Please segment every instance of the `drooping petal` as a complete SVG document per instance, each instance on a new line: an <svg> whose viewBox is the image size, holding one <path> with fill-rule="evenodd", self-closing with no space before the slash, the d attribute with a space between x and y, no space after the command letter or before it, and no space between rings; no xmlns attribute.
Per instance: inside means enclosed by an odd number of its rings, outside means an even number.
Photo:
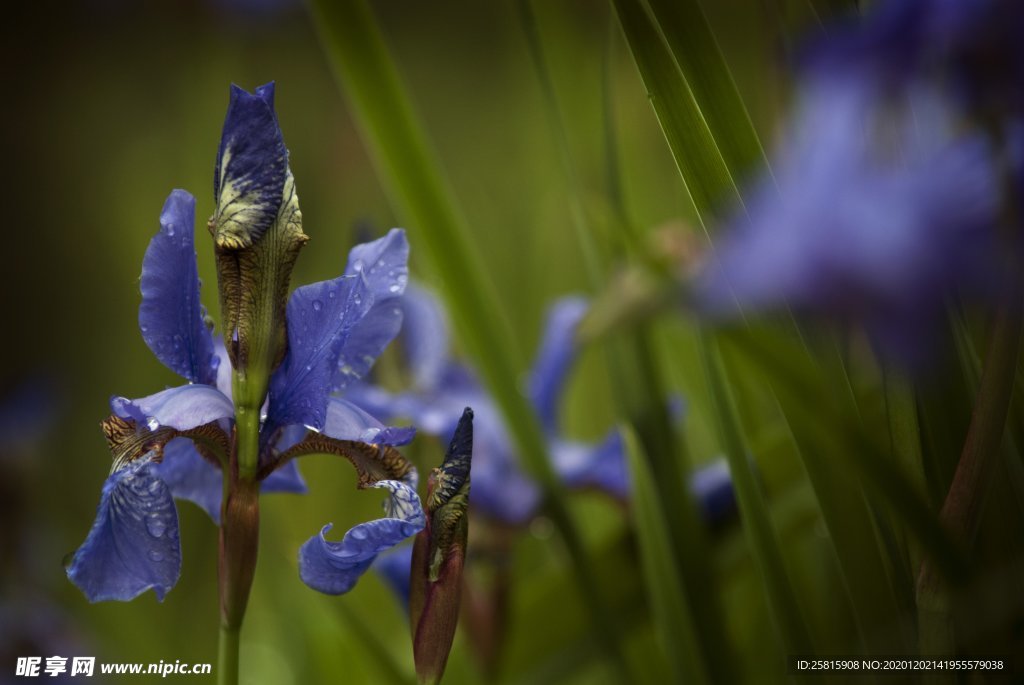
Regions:
<svg viewBox="0 0 1024 685"><path fill-rule="evenodd" d="M568 372L577 352L574 338L575 328L589 307L586 299L579 297L566 297L555 302L548 311L543 338L530 378L530 391L532 400L544 427L549 433L556 429L558 406Z"/></svg>
<svg viewBox="0 0 1024 685"><path fill-rule="evenodd" d="M270 83L256 89L253 95L232 84L229 104L217 157L214 187L214 197L217 207L214 219L216 244L233 249L247 247L259 239L275 221L282 203L285 183L288 173L288 154L274 109L274 84Z"/></svg>
<svg viewBox="0 0 1024 685"><path fill-rule="evenodd" d="M131 419L142 425L147 425L152 430L159 426L165 426L181 430L188 430L221 419L234 417L234 407L232 402L212 386L200 385L187 385L168 389L149 396L134 400L116 396L111 399L111 408L114 414L125 419Z"/></svg>
<svg viewBox="0 0 1024 685"><path fill-rule="evenodd" d="M365 376L376 359L397 334L402 324L403 313L399 304L407 286L409 246L404 230L396 228L380 239L355 246L350 253L345 275L364 278L373 298L373 305L342 346L337 363L332 389L336 391Z"/></svg>
<svg viewBox="0 0 1024 685"><path fill-rule="evenodd" d="M412 545L402 545L379 555L372 565L373 570L380 576L396 596L404 609L408 611L410 596L410 580L413 549Z"/></svg>
<svg viewBox="0 0 1024 685"><path fill-rule="evenodd" d="M412 375L414 388L421 392L433 392L439 388L446 367L450 362L449 341L449 327L443 310L436 296L423 288L410 283L401 301L403 315L401 340L406 361Z"/></svg>
<svg viewBox="0 0 1024 685"><path fill-rule="evenodd" d="M612 431L602 442L595 445L572 441L556 440L549 443L554 467L567 488L596 488L621 499L626 499L630 492L630 481L621 434L617 431Z"/></svg>
<svg viewBox="0 0 1024 685"><path fill-rule="evenodd" d="M333 527L330 523L301 547L299 554L300 577L310 587L326 594L339 595L350 590L379 554L420 531L425 526L425 516L419 499L414 490L400 481L385 480L377 483L373 487L387 489L391 494L385 502L386 517L357 525L348 531L340 542L329 542L324 535Z"/></svg>
<svg viewBox="0 0 1024 685"><path fill-rule="evenodd" d="M176 583L180 574L181 556L177 514L169 488L154 472L151 454L138 459L110 475L104 485L96 519L85 541L75 554L67 570L68 578L83 591L90 601L118 600L127 601L152 588L160 601Z"/></svg>
<svg viewBox="0 0 1024 685"><path fill-rule="evenodd" d="M154 471L169 487L174 498L191 501L204 510L216 524L220 522L223 482L221 470L202 457L196 450L191 441L185 438L175 438L165 446L163 462L154 465Z"/></svg>
<svg viewBox="0 0 1024 685"><path fill-rule="evenodd" d="M322 432L329 437L341 440L348 440L387 445L400 445L409 444L415 435L415 428L386 426L356 405L341 398L331 397L328 404L325 421Z"/></svg>
<svg viewBox="0 0 1024 685"><path fill-rule="evenodd" d="M142 299L139 310L139 325L145 342L162 363L192 383L212 383L216 376L217 358L214 354L212 333L204 322L205 310L200 301L200 288L194 243L195 198L185 191L175 189L166 200L160 218L160 230L150 242L144 257L140 285Z"/></svg>

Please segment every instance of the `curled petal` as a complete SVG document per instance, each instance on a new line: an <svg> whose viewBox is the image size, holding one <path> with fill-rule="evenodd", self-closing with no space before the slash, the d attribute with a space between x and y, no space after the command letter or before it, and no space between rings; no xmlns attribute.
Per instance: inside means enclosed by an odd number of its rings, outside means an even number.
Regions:
<svg viewBox="0 0 1024 685"><path fill-rule="evenodd" d="M221 419L234 417L234 407L231 401L214 387L203 385L187 385L168 389L140 399L132 400L122 397L112 397L111 408L114 414L124 419L130 419L153 430L160 426L165 426L179 430L188 430Z"/></svg>
<svg viewBox="0 0 1024 685"><path fill-rule="evenodd" d="M322 432L329 437L341 440L348 440L387 445L407 445L415 435L415 428L386 426L369 414L350 402L339 398L332 397L328 404L325 421Z"/></svg>
<svg viewBox="0 0 1024 685"><path fill-rule="evenodd" d="M181 558L177 515L169 487L154 473L152 455L146 455L110 475L105 483L94 524L82 546L77 550L67 570L68 578L84 592L90 601L129 600L152 588L160 601L176 583L180 574Z"/></svg>
<svg viewBox="0 0 1024 685"><path fill-rule="evenodd" d="M557 412L559 400L563 390L568 371L575 358L576 348L574 337L576 326L586 312L589 303L582 297L566 297L557 301L548 311L542 343L531 374L530 383L531 398L545 428L549 432L554 431L557 424Z"/></svg>
<svg viewBox="0 0 1024 685"><path fill-rule="evenodd" d="M391 494L385 504L386 517L357 525L348 531L340 542L329 542L324 535L333 527L329 524L302 546L299 553L300 577L310 587L326 594L338 595L349 591L381 552L392 547L423 529L425 522L424 512L415 491L400 481L385 480L377 483L373 487L387 489Z"/></svg>
<svg viewBox="0 0 1024 685"><path fill-rule="evenodd" d="M151 241L145 253L140 284L142 299L139 310L139 325L145 342L161 362L173 371L193 383L212 383L216 376L217 359L214 354L212 333L205 323L205 311L200 300L200 287L194 245L195 198L183 190L174 190L166 200L160 218L160 230Z"/></svg>

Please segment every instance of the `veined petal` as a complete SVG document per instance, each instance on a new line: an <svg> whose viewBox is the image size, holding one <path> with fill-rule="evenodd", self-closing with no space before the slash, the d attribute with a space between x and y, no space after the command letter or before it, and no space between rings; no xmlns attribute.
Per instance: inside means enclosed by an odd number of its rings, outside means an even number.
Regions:
<svg viewBox="0 0 1024 685"><path fill-rule="evenodd" d="M567 297L559 300L550 307L547 314L544 336L530 378L530 394L545 430L552 432L556 429L558 405L569 369L575 358L576 348L574 341L575 328L589 307L586 299L579 297Z"/></svg>
<svg viewBox="0 0 1024 685"><path fill-rule="evenodd" d="M403 311L402 333L401 340L406 361L414 379L414 387L421 392L432 392L439 388L446 368L450 362L449 343L449 327L443 310L436 296L423 288L410 283L400 303Z"/></svg>
<svg viewBox="0 0 1024 685"><path fill-rule="evenodd" d="M274 83L257 88L253 95L233 84L217 158L214 191L217 208L214 218L216 245L231 249L239 249L250 246L262 236L275 221L283 200L285 182L288 172L288 155L274 109Z"/></svg>
<svg viewBox="0 0 1024 685"><path fill-rule="evenodd" d="M75 554L67 570L68 578L83 591L90 601L118 600L127 601L152 588L160 601L176 583L180 574L181 556L177 514L169 488L154 472L151 453L134 461L109 476L104 485L96 519L85 541Z"/></svg>
<svg viewBox="0 0 1024 685"><path fill-rule="evenodd" d="M322 432L331 438L387 445L403 445L409 443L415 435L415 428L386 426L354 404L343 399L331 397L328 404L325 421Z"/></svg>
<svg viewBox="0 0 1024 685"><path fill-rule="evenodd" d="M206 460L198 453L191 440L184 438L174 438L164 448L163 461L153 467L154 471L169 487L174 498L191 501L204 510L214 522L219 524L222 496L223 482L221 470Z"/></svg>
<svg viewBox="0 0 1024 685"><path fill-rule="evenodd" d="M175 189L167 199L160 216L160 230L151 241L145 253L140 284L142 299L139 310L139 325L145 342L161 362L173 371L193 383L212 383L216 376L217 358L214 354L212 333L204 322L205 310L200 301L200 289L194 244L195 198L185 191Z"/></svg>
<svg viewBox="0 0 1024 685"><path fill-rule="evenodd" d="M550 443L551 457L555 468L567 488L595 487L621 499L628 498L630 491L630 481L621 434L614 430L604 441L595 445L572 441L556 440Z"/></svg>
<svg viewBox="0 0 1024 685"><path fill-rule="evenodd" d="M159 426L165 426L181 430L188 430L221 419L234 417L233 403L214 387L196 384L171 388L143 398L134 400L116 396L111 399L111 408L114 414L122 418L134 420L141 425L146 425L152 430Z"/></svg>
<svg viewBox="0 0 1024 685"><path fill-rule="evenodd" d="M402 482L384 479L373 486L386 489L391 493L385 504L386 517L357 525L348 531L340 542L330 542L324 537L333 525L329 524L302 546L299 553L300 577L309 587L327 594L338 595L349 591L380 553L422 530L426 521L420 501L414 490Z"/></svg>

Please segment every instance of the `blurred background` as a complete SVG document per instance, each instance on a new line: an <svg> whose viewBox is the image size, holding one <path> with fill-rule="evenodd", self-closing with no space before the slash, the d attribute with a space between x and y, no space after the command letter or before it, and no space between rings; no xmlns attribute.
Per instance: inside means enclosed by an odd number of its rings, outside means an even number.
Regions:
<svg viewBox="0 0 1024 685"><path fill-rule="evenodd" d="M0 118L7 204L0 282L5 320L0 367L0 504L1 520L0 683L12 678L17 655L90 654L105 662L217 662L216 529L195 505L179 503L184 563L180 582L161 605L150 592L132 602L91 604L66 580L61 560L83 542L111 462L99 429L110 395L143 396L179 382L147 349L136 327L141 260L169 190L184 187L198 197L197 249L205 302L217 320L216 281L205 219L213 212L212 171L231 82L249 89L276 80L277 108L302 204L305 232L312 238L293 271L293 286L337 276L356 237L377 236L397 223L302 2L283 0L21 2L6 12L1 45L5 97ZM535 352L545 307L558 295L588 291L584 265L573 230L567 183L516 3L436 3L388 0L371 4L431 139L437 148L526 362ZM353 470L333 457L306 458L300 466L311 493L263 497L260 559L243 636L242 677L246 683L387 682L387 660L412 673L407 621L403 607L371 572L345 597L324 597L299 582L296 556L299 546L328 520L341 529L379 514L380 494L356 491ZM638 227L692 224L693 211L614 16L606 3L559 0L534 4L537 24L588 214L600 219L608 204L605 110L613 114L625 204ZM543 515L514 537L510 623L497 679L507 683L602 682L605 675L563 549ZM795 40L822 30L812 2L729 0L703 3L762 141L773 141L788 97L785 74ZM765 422L751 439L798 593L828 599L838 584L819 514L782 425ZM628 657L656 679L660 663L626 508L595 493L578 493L570 501L608 601L625 628ZM772 624L737 523L713 531L713 567L719 576L728 632L747 680L754 682L765 659L776 659ZM572 376L562 416L569 435L596 440L616 422L604 357L587 350ZM693 352L668 356L666 388L687 398L686 443L696 464L718 457L700 372L685 363ZM848 645L848 616L835 620L827 600L804 607L829 645ZM452 653L446 683L480 683L482 673L460 633ZM658 334L658 346L671 351L688 340L670 319ZM427 438L409 452L423 472L441 453ZM413 238L410 273L429 287L436 279L420 261Z"/></svg>

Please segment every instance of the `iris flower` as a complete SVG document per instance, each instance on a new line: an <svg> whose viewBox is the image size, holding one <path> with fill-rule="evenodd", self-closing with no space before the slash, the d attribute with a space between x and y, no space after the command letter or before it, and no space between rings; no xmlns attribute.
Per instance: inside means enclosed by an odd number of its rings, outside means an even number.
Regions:
<svg viewBox="0 0 1024 685"><path fill-rule="evenodd" d="M151 588L161 600L178 580L182 561L175 499L192 500L218 521L226 469L231 463L236 421L231 368L255 368L262 353L252 311L275 311L274 297L286 298L291 265L305 239L287 155L273 105L273 83L250 93L233 86L217 163L215 224L226 342L215 341L201 298L194 245L195 199L185 191L173 190L162 209L159 231L150 243L143 260L139 325L145 342L163 364L182 377L186 383L139 399L112 398L112 414L103 424L115 462L103 487L95 523L66 571L91 601L131 599ZM408 247L404 233L396 228L381 239L352 248L343 276L296 289L287 300L286 319L259 422L258 464L255 476L263 492L305 492L294 458L309 453L331 453L347 457L358 470L359 486L387 489L386 518L357 525L338 544L322 538L329 526L310 542L344 562L331 565L331 588L325 588L321 559L301 560L301 576L319 590L347 591L380 551L419 531L425 520L416 492L416 471L393 447L411 441L414 429L388 427L337 394L365 373L402 324L399 303L407 277ZM253 252L250 247L291 240L283 252ZM259 310L261 296L270 297L270 309ZM271 291L260 290L259 277L270 283Z"/></svg>
<svg viewBox="0 0 1024 685"><path fill-rule="evenodd" d="M395 394L369 384L354 387L351 399L372 414L383 417L409 417L421 432L444 438L452 434L466 405L474 410L473 493L470 504L474 510L501 523L520 525L535 517L541 502L540 486L524 473L517 462L514 444L503 421L500 411L469 368L454 359L450 354L448 325L440 302L426 290L410 284L401 305L405 313L401 341L412 379L412 390ZM621 434L615 429L595 444L569 439L559 431L558 410L568 374L576 358L575 329L589 305L584 298L572 296L557 300L548 311L541 345L529 377L528 392L545 433L553 465L567 488L600 490L621 501L629 497L630 481ZM691 485L709 519L728 518L728 503L733 495L728 471L714 464L696 475ZM386 567L393 562L381 560Z"/></svg>
<svg viewBox="0 0 1024 685"><path fill-rule="evenodd" d="M698 296L706 309L720 315L735 315L741 307L750 311L791 306L795 311L829 315L863 325L883 352L913 364L944 311L945 296L954 290L980 296L997 289L996 226L999 210L999 181L992 147L982 134L961 128L947 98L934 90L921 87L896 99L859 75L831 79L823 77L806 83L790 136L765 179L749 194L745 209L737 215L716 245L716 253L698 286Z"/></svg>

